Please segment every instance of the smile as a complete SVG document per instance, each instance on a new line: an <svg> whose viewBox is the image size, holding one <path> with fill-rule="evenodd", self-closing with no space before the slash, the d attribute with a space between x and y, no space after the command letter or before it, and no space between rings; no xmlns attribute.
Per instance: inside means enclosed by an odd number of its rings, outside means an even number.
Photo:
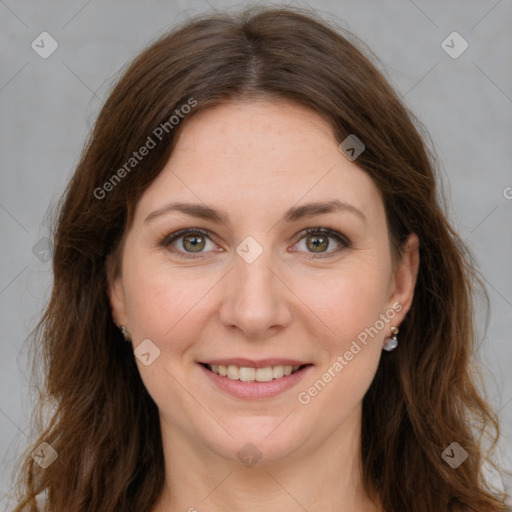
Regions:
<svg viewBox="0 0 512 512"><path fill-rule="evenodd" d="M268 399L274 397L294 388L314 368L313 364L290 365L278 364L271 365L270 362L259 362L258 367L252 366L243 366L243 362L239 360L240 366L233 364L220 364L214 363L202 363L198 364L204 375L219 391L240 399Z"/></svg>
<svg viewBox="0 0 512 512"><path fill-rule="evenodd" d="M300 365L279 365L260 368L248 367L232 365L227 366L223 365L207 364L206 367L215 374L234 380L239 380L245 382L268 382L288 376L296 372L306 365L298 366Z"/></svg>

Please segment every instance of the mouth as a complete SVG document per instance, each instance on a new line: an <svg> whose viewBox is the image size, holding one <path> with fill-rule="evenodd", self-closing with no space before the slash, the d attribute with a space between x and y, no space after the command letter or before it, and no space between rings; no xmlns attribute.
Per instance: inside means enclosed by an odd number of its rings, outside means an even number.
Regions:
<svg viewBox="0 0 512 512"><path fill-rule="evenodd" d="M222 377L232 380L244 382L258 382L262 383L280 379L295 374L311 364L295 365L278 365L261 367L230 365L221 365L217 364L199 363L211 372Z"/></svg>
<svg viewBox="0 0 512 512"><path fill-rule="evenodd" d="M314 364L297 364L301 361L281 360L267 360L258 362L240 359L235 360L222 360L212 361L208 363L202 362L197 364L203 374L212 385L218 390L239 399L270 399L284 393L298 385L313 368ZM277 364L286 362L294 364ZM231 364L218 364L227 362Z"/></svg>

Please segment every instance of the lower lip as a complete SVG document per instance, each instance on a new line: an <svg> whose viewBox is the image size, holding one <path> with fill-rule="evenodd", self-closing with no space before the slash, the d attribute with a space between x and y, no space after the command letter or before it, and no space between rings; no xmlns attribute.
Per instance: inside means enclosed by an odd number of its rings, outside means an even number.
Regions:
<svg viewBox="0 0 512 512"><path fill-rule="evenodd" d="M221 376L209 370L201 364L198 364L205 374L214 384L227 393L239 398L249 399L270 398L278 395L290 389L301 381L313 366L311 365L305 367L292 374L267 382L246 382L238 380L234 380L227 377Z"/></svg>

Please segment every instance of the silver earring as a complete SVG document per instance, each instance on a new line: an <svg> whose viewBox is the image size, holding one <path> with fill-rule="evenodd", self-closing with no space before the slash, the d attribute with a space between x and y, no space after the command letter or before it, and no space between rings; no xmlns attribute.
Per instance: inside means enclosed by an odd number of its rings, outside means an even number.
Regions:
<svg viewBox="0 0 512 512"><path fill-rule="evenodd" d="M120 328L123 336L126 341L130 341L129 336L128 330L127 329L125 325L121 325Z"/></svg>
<svg viewBox="0 0 512 512"><path fill-rule="evenodd" d="M398 345L397 335L399 331L400 330L396 327L391 327L392 337L388 337L384 339L383 349L387 351L391 351L395 349Z"/></svg>

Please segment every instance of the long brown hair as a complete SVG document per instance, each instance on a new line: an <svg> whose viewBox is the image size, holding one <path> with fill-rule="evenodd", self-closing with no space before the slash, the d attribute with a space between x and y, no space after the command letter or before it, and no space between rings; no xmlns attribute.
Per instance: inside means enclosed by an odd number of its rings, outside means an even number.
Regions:
<svg viewBox="0 0 512 512"><path fill-rule="evenodd" d="M181 129L195 113L233 99L284 98L306 106L328 120L340 142L353 133L367 146L356 163L371 176L383 195L391 238L397 257L408 234L415 232L420 240L420 267L412 306L400 330L401 348L382 358L373 382L363 400L362 457L364 482L368 492L389 512L506 511L505 497L487 486L481 469L488 458L479 431L495 442L499 434L497 419L474 382L474 355L473 295L479 282L470 254L447 220L439 196L435 159L419 126L353 36L306 11L286 9L253 9L234 15L216 15L197 18L158 39L128 66L104 105L60 205L53 241L54 284L51 299L34 334L39 362L43 361L46 380L41 403L50 400L56 407L22 463L18 512L48 510L55 512L149 512L163 489L164 465L157 408L142 383L130 344L125 343L111 316L107 292L108 279L118 264L120 242L131 224L136 202L166 164ZM440 454L455 440L469 455L457 469L450 467ZM44 470L29 453L46 441L59 456ZM135 151L147 144L150 136L155 144L143 159L127 164ZM169 120L187 105L193 105L177 124ZM37 505L37 495L46 494L46 505Z"/></svg>

